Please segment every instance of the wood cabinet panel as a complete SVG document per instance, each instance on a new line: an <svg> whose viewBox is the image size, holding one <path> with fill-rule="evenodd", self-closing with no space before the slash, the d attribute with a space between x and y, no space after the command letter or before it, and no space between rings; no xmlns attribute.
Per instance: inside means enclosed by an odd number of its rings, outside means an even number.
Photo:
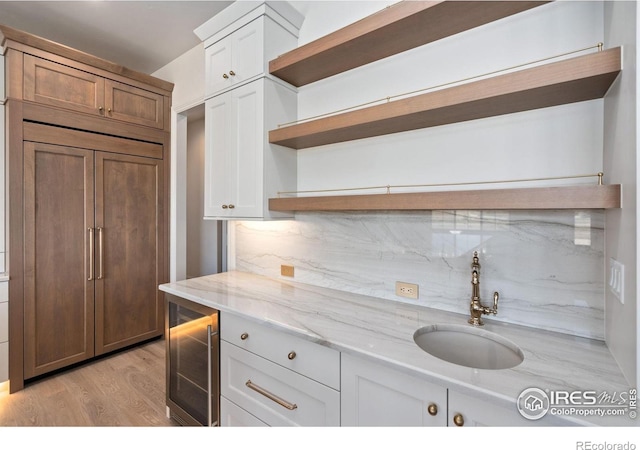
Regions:
<svg viewBox="0 0 640 450"><path fill-rule="evenodd" d="M88 229L93 227L94 218L93 183L93 151L38 143L24 142L24 168L25 252L24 256L25 322L25 359L24 363L25 379L93 357L94 312L93 281L88 280L90 262L88 258L89 235Z"/></svg>
<svg viewBox="0 0 640 450"><path fill-rule="evenodd" d="M99 259L96 263L97 278L96 285L96 354L100 354L163 334L163 302L157 287L161 283L164 258L162 245L164 208L163 168L162 161L152 159L98 152L96 156L96 214L97 242Z"/></svg>
<svg viewBox="0 0 640 450"><path fill-rule="evenodd" d="M51 106L54 106L94 115L101 115L104 104L104 79L96 75L29 55L24 54L24 99Z"/></svg>
<svg viewBox="0 0 640 450"><path fill-rule="evenodd" d="M105 80L105 104L107 109L106 115L111 118L141 125L153 127L161 129L164 127L164 107L163 103L164 97L158 94L121 83L110 80Z"/></svg>

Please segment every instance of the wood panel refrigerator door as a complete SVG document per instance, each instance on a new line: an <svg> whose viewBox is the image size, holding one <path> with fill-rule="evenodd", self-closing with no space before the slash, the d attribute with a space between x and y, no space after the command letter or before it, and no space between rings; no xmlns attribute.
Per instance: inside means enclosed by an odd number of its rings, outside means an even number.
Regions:
<svg viewBox="0 0 640 450"><path fill-rule="evenodd" d="M25 312L24 375L26 379L88 359L94 355L94 283L91 279L91 230L94 226L94 151L38 143L24 142L24 225L25 239L24 286Z"/></svg>
<svg viewBox="0 0 640 450"><path fill-rule="evenodd" d="M96 355L108 352L161 335L164 330L164 316L163 299L157 286L162 282L162 271L164 257L162 241L164 217L163 202L163 175L162 160L124 155L96 152L96 292Z"/></svg>

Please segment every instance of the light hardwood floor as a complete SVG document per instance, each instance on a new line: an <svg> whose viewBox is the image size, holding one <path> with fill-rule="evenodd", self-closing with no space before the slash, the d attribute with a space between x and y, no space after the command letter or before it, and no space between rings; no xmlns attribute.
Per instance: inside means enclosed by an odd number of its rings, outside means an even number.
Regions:
<svg viewBox="0 0 640 450"><path fill-rule="evenodd" d="M160 339L47 377L26 385L25 389L13 394L0 393L0 426L20 427L25 426L109 426L136 427L177 426L176 422L166 417L165 396L165 341Z"/></svg>

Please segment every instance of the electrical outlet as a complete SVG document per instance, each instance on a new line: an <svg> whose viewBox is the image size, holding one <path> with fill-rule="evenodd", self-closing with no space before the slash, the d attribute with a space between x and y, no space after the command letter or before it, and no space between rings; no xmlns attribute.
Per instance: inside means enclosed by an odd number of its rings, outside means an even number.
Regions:
<svg viewBox="0 0 640 450"><path fill-rule="evenodd" d="M618 298L621 303L624 304L624 265L618 261L610 257L609 264L609 278L608 282L609 288L616 298Z"/></svg>
<svg viewBox="0 0 640 450"><path fill-rule="evenodd" d="M418 285L409 283L402 282L396 281L396 295L407 298L418 299Z"/></svg>
<svg viewBox="0 0 640 450"><path fill-rule="evenodd" d="M283 276L290 277L294 277L294 266L288 265L281 265L281 275Z"/></svg>

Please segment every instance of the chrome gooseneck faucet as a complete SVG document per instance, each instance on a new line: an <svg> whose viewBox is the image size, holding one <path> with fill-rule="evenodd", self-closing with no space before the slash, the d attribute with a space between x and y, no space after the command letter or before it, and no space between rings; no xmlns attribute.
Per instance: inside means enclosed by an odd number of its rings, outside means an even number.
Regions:
<svg viewBox="0 0 640 450"><path fill-rule="evenodd" d="M480 297L480 266L478 252L474 250L472 265L471 263L472 274L472 278L471 282L472 286L472 294L470 306L470 317L468 321L471 324L475 326L481 326L484 324L481 317L484 314L497 314L498 308L498 302L499 296L498 292L494 292L494 298L493 309L482 305Z"/></svg>

